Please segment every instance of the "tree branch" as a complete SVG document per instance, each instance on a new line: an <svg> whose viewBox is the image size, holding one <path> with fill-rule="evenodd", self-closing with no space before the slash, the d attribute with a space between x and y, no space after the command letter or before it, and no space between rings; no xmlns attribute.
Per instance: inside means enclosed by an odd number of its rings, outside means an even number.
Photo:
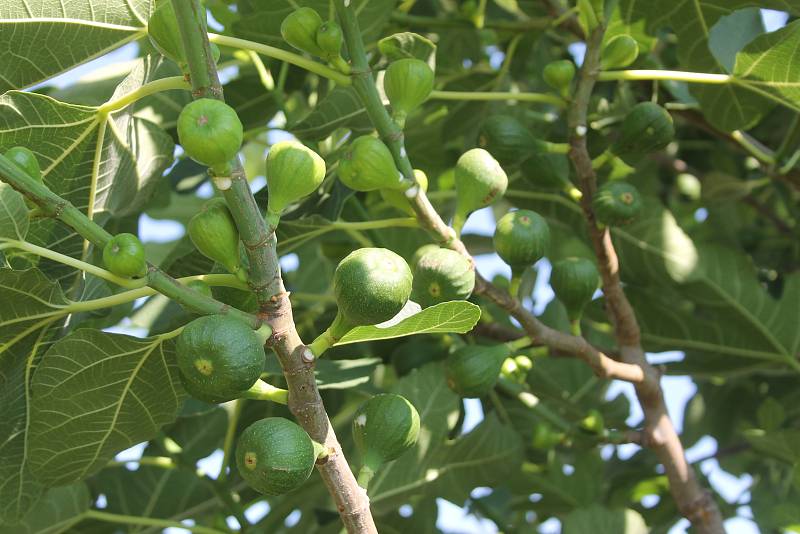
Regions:
<svg viewBox="0 0 800 534"><path fill-rule="evenodd" d="M341 518L349 533L377 533L366 494L358 485L343 454L319 394L314 373L315 359L299 337L293 319L291 304L283 283L277 253L277 240L273 228L268 228L251 192L243 169L237 157L230 178L230 185L223 194L236 223L250 261L249 282L259 304L259 314L272 327L273 333L268 343L274 351L282 367L289 391L288 407L299 423L314 440L325 445L329 451L328 457L318 461L317 467L336 505ZM205 12L197 0L172 0L187 57L195 97L209 96L223 100L223 94L211 55L204 23Z"/></svg>
<svg viewBox="0 0 800 534"><path fill-rule="evenodd" d="M60 220L72 228L79 234L99 248L103 248L112 235L102 228L69 202L49 190L46 186L32 178L4 156L0 155L0 179L37 204L43 213ZM236 317L257 329L261 322L257 317L194 291L152 264L148 264L146 279L147 285L171 299L187 307L200 314L228 314Z"/></svg>
<svg viewBox="0 0 800 534"><path fill-rule="evenodd" d="M569 154L580 182L583 195L581 203L600 270L607 312L612 323L623 362L640 367L646 379L634 386L645 416L645 425L641 442L655 452L663 465L670 483L670 490L679 510L700 533L724 533L721 514L709 491L701 487L692 468L687 463L682 444L669 417L660 385L660 375L647 361L640 342L640 330L633 310L624 292L620 281L618 259L608 228L598 228L592 206L592 199L597 187L596 178L586 143L588 107L599 69L601 45L605 29L599 27L589 36L585 55L572 103L568 113L568 127L571 149Z"/></svg>

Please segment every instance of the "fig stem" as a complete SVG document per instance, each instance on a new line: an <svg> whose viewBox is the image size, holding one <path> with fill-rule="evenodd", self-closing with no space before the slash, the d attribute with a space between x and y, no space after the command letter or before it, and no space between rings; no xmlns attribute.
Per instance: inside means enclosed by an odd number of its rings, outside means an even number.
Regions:
<svg viewBox="0 0 800 534"><path fill-rule="evenodd" d="M246 399L264 401L269 401L284 405L288 404L288 390L278 388L259 379L253 386L242 394L241 398Z"/></svg>
<svg viewBox="0 0 800 534"><path fill-rule="evenodd" d="M375 475L375 471L366 465L363 465L360 469L357 476L357 481L359 486L366 490L368 489L369 484L371 480Z"/></svg>

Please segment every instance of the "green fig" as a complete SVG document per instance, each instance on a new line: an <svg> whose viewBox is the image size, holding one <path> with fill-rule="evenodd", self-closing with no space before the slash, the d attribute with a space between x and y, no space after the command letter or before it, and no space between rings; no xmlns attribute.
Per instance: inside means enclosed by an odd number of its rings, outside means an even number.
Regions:
<svg viewBox="0 0 800 534"><path fill-rule="evenodd" d="M315 443L299 425L284 418L276 417L269 417L255 422L246 428L239 437L236 447L236 465L240 475L249 486L264 495L275 496L291 492L303 484L311 474L322 446Z"/></svg>
<svg viewBox="0 0 800 534"><path fill-rule="evenodd" d="M639 52L639 47L637 41L629 35L625 34L621 34L610 39L603 48L601 55L601 68L605 70L623 68L628 66L634 62L638 56Z"/></svg>
<svg viewBox="0 0 800 534"><path fill-rule="evenodd" d="M453 391L462 397L469 398L483 397L493 389L501 372L504 361L511 353L510 348L503 344L489 346L479 345L467 345L459 348L452 352L445 361L445 371L447 384Z"/></svg>
<svg viewBox="0 0 800 534"><path fill-rule="evenodd" d="M144 248L138 237L129 233L121 233L111 238L106 244L103 250L103 262L109 271L118 276L128 278L145 276L147 268Z"/></svg>
<svg viewBox="0 0 800 534"><path fill-rule="evenodd" d="M148 21L147 32L150 41L160 54L181 65L186 63L185 53L177 21L172 4L170 0L163 0L156 3L156 8Z"/></svg>
<svg viewBox="0 0 800 534"><path fill-rule="evenodd" d="M405 122L407 115L418 107L426 100L433 89L434 79L434 73L427 63L421 60L413 58L407 58L393 61L386 70L383 82L385 93L391 104L395 120L402 126Z"/></svg>
<svg viewBox="0 0 800 534"><path fill-rule="evenodd" d="M575 76L576 70L574 63L569 60L558 60L547 64L543 70L543 79L553 89L563 94L568 92L571 83Z"/></svg>
<svg viewBox="0 0 800 534"><path fill-rule="evenodd" d="M203 255L224 266L230 272L238 276L241 280L246 281L246 274L241 265L239 253L239 234L234 220L224 200L220 198L212 198L204 204L202 210L191 218L187 226L189 236L195 246Z"/></svg>
<svg viewBox="0 0 800 534"><path fill-rule="evenodd" d="M475 284L475 273L473 265L468 258L453 250L441 248L429 251L420 257L416 263L413 273L412 299L424 308L447 301L468 299L471 294Z"/></svg>
<svg viewBox="0 0 800 534"><path fill-rule="evenodd" d="M317 42L317 34L323 23L322 19L315 9L308 7L302 7L295 10L284 19L281 25L280 32L285 41L292 46L302 51L321 57L325 57L325 51L321 48Z"/></svg>
<svg viewBox="0 0 800 534"><path fill-rule="evenodd" d="M641 197L636 187L629 183L621 180L615 180L606 183L597 190L593 199L592 205L597 221L605 225L618 226L626 224L633 220L641 210L642 204Z"/></svg>
<svg viewBox="0 0 800 534"><path fill-rule="evenodd" d="M223 102L218 100L207 98L201 98L188 104L182 109L177 122L177 131L180 143L189 157L198 162L208 166L217 172L222 173L229 163L237 154L241 146L243 138L243 127L235 110Z"/></svg>
<svg viewBox="0 0 800 534"><path fill-rule="evenodd" d="M372 136L364 135L354 140L343 155L339 163L338 174L343 184L356 191L370 191L382 189L407 189L407 183L396 167L391 153L382 141Z"/></svg>
<svg viewBox="0 0 800 534"><path fill-rule="evenodd" d="M515 118L507 115L493 115L483 123L479 140L479 144L497 158L502 165L512 165L517 164L536 153L540 152L541 142L535 138L531 131Z"/></svg>
<svg viewBox="0 0 800 534"><path fill-rule="evenodd" d="M326 171L325 161L315 152L298 141L291 140L278 142L271 147L266 159L266 174L269 194L268 199L267 216L271 226L277 226L277 222L284 209L290 204L296 202L314 192L321 184L324 179Z"/></svg>
<svg viewBox="0 0 800 534"><path fill-rule="evenodd" d="M600 284L600 277L594 262L586 258L576 257L570 257L553 263L550 280L550 284L556 296L565 307L570 320L574 322L579 320L585 307L589 303Z"/></svg>
<svg viewBox="0 0 800 534"><path fill-rule="evenodd" d="M508 183L508 178L500 165L489 152L483 149L477 148L466 152L458 159L455 169L455 182L457 194L456 208L453 222L453 226L459 236L467 217L474 211L487 206L504 194Z"/></svg>
<svg viewBox="0 0 800 534"><path fill-rule="evenodd" d="M507 213L498 221L493 238L494 247L499 256L512 268L512 288L516 285L524 270L543 257L550 243L550 234L549 227L545 219L535 212L530 210L521 209ZM512 289L512 294L516 292Z"/></svg>
<svg viewBox="0 0 800 534"><path fill-rule="evenodd" d="M35 180L41 183L43 180L41 169L36 155L28 148L21 146L16 146L6 150L5 157L12 161L14 164Z"/></svg>
<svg viewBox="0 0 800 534"><path fill-rule="evenodd" d="M627 161L636 162L638 157L648 153L663 149L673 140L675 132L672 117L666 109L653 102L642 102L633 107L625 117L620 128L620 135L612 145L610 151L614 154L621 157Z"/></svg>

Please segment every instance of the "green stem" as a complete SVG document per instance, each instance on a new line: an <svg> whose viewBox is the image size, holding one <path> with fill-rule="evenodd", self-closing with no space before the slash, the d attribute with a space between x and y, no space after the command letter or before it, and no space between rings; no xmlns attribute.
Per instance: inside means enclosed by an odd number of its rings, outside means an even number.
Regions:
<svg viewBox="0 0 800 534"><path fill-rule="evenodd" d="M265 401L269 401L284 405L288 404L288 391L284 389L278 388L259 379L243 396L242 398L253 400Z"/></svg>
<svg viewBox="0 0 800 534"><path fill-rule="evenodd" d="M410 217L404 217L400 218L393 218L370 221L335 221L329 226L333 229L340 230L365 230L389 228L399 227L418 228L419 224L416 218Z"/></svg>
<svg viewBox="0 0 800 534"><path fill-rule="evenodd" d="M0 239L0 250L9 249L13 249L25 251L60 263L78 269L125 288L133 289L142 287L146 285L146 279L132 279L120 277L106 270L96 266L46 248L41 247L25 241L9 240Z"/></svg>
<svg viewBox="0 0 800 534"><path fill-rule="evenodd" d="M119 524L148 526L160 528L173 528L184 529L199 534L226 534L230 531L222 531L212 528L200 526L192 526L184 524L178 521L173 521L148 517L134 516L108 513L96 510L89 510L80 515L85 519L92 519L100 521Z"/></svg>
<svg viewBox="0 0 800 534"><path fill-rule="evenodd" d="M220 472L217 481L224 484L228 477L228 468L230 465L234 447L234 441L238 424L244 404L244 400L238 399L233 402L232 408L226 410L228 413L228 422L223 445L223 458Z"/></svg>
<svg viewBox="0 0 800 534"><path fill-rule="evenodd" d="M581 332L581 322L579 318L575 319L570 322L570 333L574 336L579 337L582 335Z"/></svg>
<svg viewBox="0 0 800 534"><path fill-rule="evenodd" d="M252 50L248 50L247 53L250 60L256 69L260 80L265 89L269 92L273 91L275 87L275 83L270 71L266 67L258 54Z"/></svg>
<svg viewBox="0 0 800 534"><path fill-rule="evenodd" d="M516 101L545 103L553 105L561 108L566 107L566 102L561 98L552 94L528 92L508 92L452 91L432 90L429 96L430 100L483 101L503 101L512 100Z"/></svg>
<svg viewBox="0 0 800 534"><path fill-rule="evenodd" d="M101 250L112 236L69 202L52 192L43 184L32 178L4 156L0 155L0 178L38 205L43 212L62 221ZM238 318L256 328L260 325L260 320L254 316L199 293L185 286L153 265L148 265L147 283L150 287L192 310L204 315L225 313Z"/></svg>
<svg viewBox="0 0 800 534"><path fill-rule="evenodd" d="M604 71L597 74L597 81L634 80L648 80L681 81L691 83L716 84L726 84L734 82L735 78L729 75L721 74L712 74L708 73L664 70L624 70L620 71Z"/></svg>
<svg viewBox="0 0 800 534"><path fill-rule="evenodd" d="M134 460L122 461L111 460L107 465L110 466L124 466L129 463L134 463L141 465L159 467L167 469L176 469L178 466L172 458L160 456L156 457L144 456Z"/></svg>
<svg viewBox="0 0 800 534"><path fill-rule="evenodd" d="M505 343L511 350L513 352L529 347L534 341L529 337L525 336L516 340Z"/></svg>
<svg viewBox="0 0 800 534"><path fill-rule="evenodd" d="M497 394L494 389L489 391L489 398L501 422L507 425L511 425L511 420L507 411L503 405L501 400Z"/></svg>
<svg viewBox="0 0 800 534"><path fill-rule="evenodd" d="M358 485L367 490L371 479L375 476L375 471L369 467L364 464L360 469L358 473L357 478Z"/></svg>
<svg viewBox="0 0 800 534"><path fill-rule="evenodd" d="M159 292L150 287L143 287L141 288L127 291L106 297L83 301L72 302L63 309L65 313L74 313L92 311L107 308L137 300L137 299L154 295ZM234 275L224 274L210 274L206 275L197 275L180 278L176 280L184 285L191 281L198 280L203 281L212 286L221 286L239 289L247 289L246 285L241 283Z"/></svg>
<svg viewBox="0 0 800 534"><path fill-rule="evenodd" d="M351 330L354 326L347 322L338 311L330 326L311 343L307 346L314 356L318 358L322 356L329 348L335 345L335 343Z"/></svg>
<svg viewBox="0 0 800 534"><path fill-rule="evenodd" d="M163 91L180 89L189 90L191 87L188 81L182 76L176 76L159 79L143 85L134 91L116 99L108 101L97 108L98 112L105 114L120 110L137 101L143 98Z"/></svg>
<svg viewBox="0 0 800 534"><path fill-rule="evenodd" d="M750 154L758 160L769 165L773 165L776 163L776 159L773 153L765 149L756 142L755 142L745 133L740 130L731 131L731 138Z"/></svg>
<svg viewBox="0 0 800 534"><path fill-rule="evenodd" d="M328 66L289 51L255 42L230 36L209 33L208 37L210 41L218 45L254 51L265 56L269 57L295 65L311 72L332 80L338 84L344 86L349 86L351 82L348 76L339 71Z"/></svg>

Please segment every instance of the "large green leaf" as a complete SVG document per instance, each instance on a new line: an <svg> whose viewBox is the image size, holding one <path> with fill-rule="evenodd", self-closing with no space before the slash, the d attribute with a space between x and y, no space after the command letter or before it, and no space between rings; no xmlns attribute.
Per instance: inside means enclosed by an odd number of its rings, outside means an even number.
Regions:
<svg viewBox="0 0 800 534"><path fill-rule="evenodd" d="M59 485L82 479L100 469L119 451L156 436L162 426L175 420L184 396L178 379L173 340L158 337L141 339L89 329L80 329L53 345L43 357L32 382L30 445L30 465L37 478L47 485Z"/></svg>
<svg viewBox="0 0 800 534"><path fill-rule="evenodd" d="M404 396L416 407L420 415L421 429L418 444L398 459L382 467L371 482L369 491L371 505L378 514L388 511L409 500L415 500L434 494L460 504L467 498L474 487L496 485L520 466L522 445L519 437L511 428L501 424L494 415L488 417L472 431L452 441L447 441L446 437L459 402L458 397L447 388L442 364L434 363L414 371L398 383L395 392Z"/></svg>
<svg viewBox="0 0 800 534"><path fill-rule="evenodd" d="M12 525L0 525L0 534L58 534L67 530L82 519L82 514L88 510L92 499L85 483L79 483L72 485L49 489L45 495L29 512L21 521Z"/></svg>
<svg viewBox="0 0 800 534"><path fill-rule="evenodd" d="M800 331L796 326L800 296L800 275L787 277L782 297L779 301L769 295L757 279L754 267L744 256L734 250L711 244L695 243L677 224L671 213L653 201L647 201L647 216L631 225L613 231L625 281L641 287L660 285L663 298L648 298L634 287L631 291L645 339L653 344L652 349L685 349L720 353L785 362L796 355L800 346ZM670 296L670 287L687 300L688 308L679 306Z"/></svg>
<svg viewBox="0 0 800 534"><path fill-rule="evenodd" d="M622 0L621 5L626 24L635 24L644 19L651 30L669 27L677 34L678 54L681 66L685 70L712 73L726 73L724 66L713 54L709 44L712 27L723 17L731 14L738 9L750 7L769 8L796 13L800 12L800 4L795 0L682 0L676 1ZM720 128L730 130L752 126L769 110L769 100L764 98L761 86L765 80L761 79L752 84L746 79L741 79L738 83L719 86L697 84L691 87L691 91L700 103L704 114L711 122ZM786 81L775 72L770 74L768 79L771 84L777 85ZM798 107L798 103L791 104L790 100L782 99L783 103Z"/></svg>
<svg viewBox="0 0 800 534"><path fill-rule="evenodd" d="M110 0L102 2L83 0L65 2L58 0L4 0L0 5L0 48L3 52L3 67L0 73L0 93L13 89L19 89L38 83L145 35L147 20L154 8L155 0Z"/></svg>
<svg viewBox="0 0 800 534"><path fill-rule="evenodd" d="M16 271L1 269L0 274L0 369L0 503L0 520L11 522L21 519L40 497L45 488L30 473L28 461L30 450L29 433L30 391L29 384L37 361L50 345L55 330L62 325L64 314L63 307L68 304L58 285L50 281L38 270Z"/></svg>
<svg viewBox="0 0 800 534"><path fill-rule="evenodd" d="M43 171L44 183L55 193L66 199L89 216L102 223L109 215L119 216L135 213L142 205L165 168L172 162L173 142L165 132L149 121L132 116L130 107L109 114L99 113L97 108L61 103L49 97L32 93L12 91L0 97L0 150L17 145L27 146L36 153ZM50 219L45 218L32 221L29 232L29 241L74 257L80 257L83 252L83 242L72 229ZM159 63L149 57L141 60L130 74L119 86L113 98L118 98L135 90L149 80ZM63 276L65 268L59 267L54 272ZM43 263L42 267L47 273L49 268Z"/></svg>
<svg viewBox="0 0 800 534"><path fill-rule="evenodd" d="M471 331L480 318L480 307L466 301L449 301L432 306L403 319L397 323L390 326L363 326L354 328L338 341L336 345L341 345L373 340L388 339L417 334L448 333L465 333Z"/></svg>
<svg viewBox="0 0 800 534"><path fill-rule="evenodd" d="M734 72L736 77L745 80L744 84L749 89L800 111L800 60L800 23L796 21L781 29L758 37L737 54Z"/></svg>
<svg viewBox="0 0 800 534"><path fill-rule="evenodd" d="M372 130L373 127L367 116L366 111L358 96L352 87L337 87L327 95L300 121L288 127L289 131L299 138L306 140L315 141L323 139L329 135L338 128L350 128L354 130L363 132Z"/></svg>

